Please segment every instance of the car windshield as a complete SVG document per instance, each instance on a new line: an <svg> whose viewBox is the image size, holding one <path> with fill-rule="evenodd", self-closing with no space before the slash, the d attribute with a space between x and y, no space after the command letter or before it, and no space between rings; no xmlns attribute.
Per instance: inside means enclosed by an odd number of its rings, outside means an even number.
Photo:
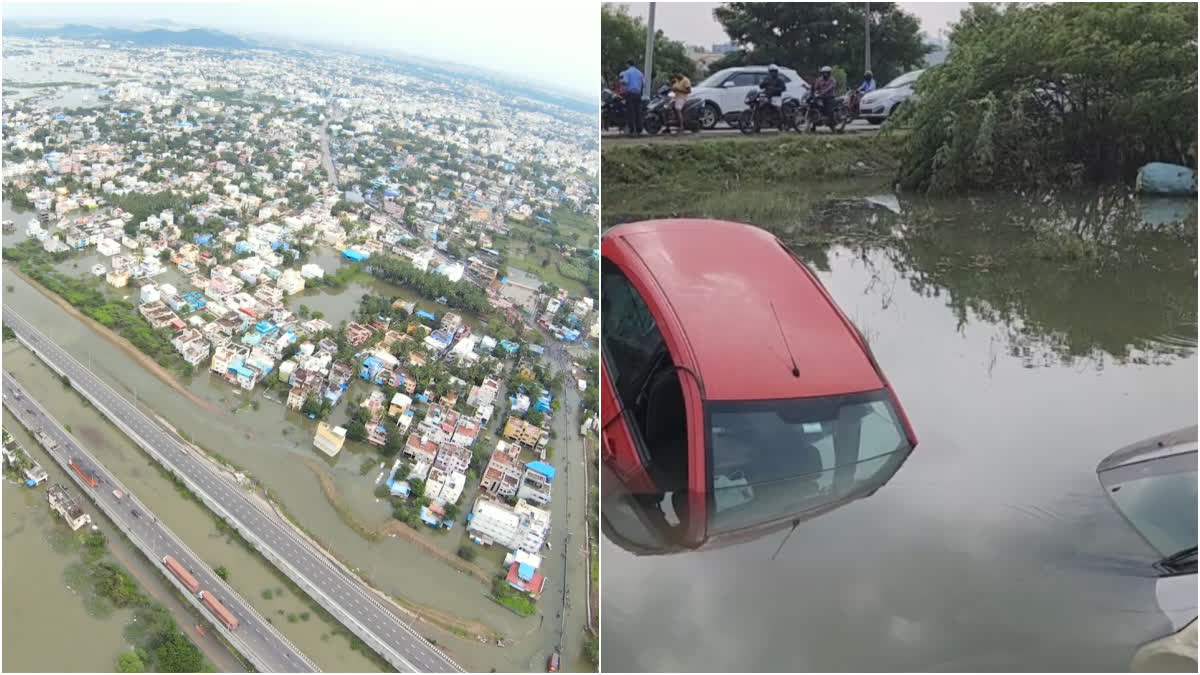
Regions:
<svg viewBox="0 0 1200 675"><path fill-rule="evenodd" d="M923 71L917 70L901 75L895 78L882 88L895 88L910 85L915 82Z"/></svg>
<svg viewBox="0 0 1200 675"><path fill-rule="evenodd" d="M1166 459L1146 462L1128 468L1142 470L1137 473L1127 474L1119 481L1108 485L1109 493L1118 509L1143 538L1161 555L1166 557L1197 546L1197 473L1195 452Z"/></svg>
<svg viewBox="0 0 1200 675"><path fill-rule="evenodd" d="M906 459L911 446L886 389L870 392L839 396L752 402L715 402L709 404L710 435L709 448L711 490L709 535L731 532L794 516L858 496L885 483Z"/></svg>
<svg viewBox="0 0 1200 675"><path fill-rule="evenodd" d="M729 76L733 69L724 69L709 76L694 86L695 87L715 88L720 86L723 81Z"/></svg>

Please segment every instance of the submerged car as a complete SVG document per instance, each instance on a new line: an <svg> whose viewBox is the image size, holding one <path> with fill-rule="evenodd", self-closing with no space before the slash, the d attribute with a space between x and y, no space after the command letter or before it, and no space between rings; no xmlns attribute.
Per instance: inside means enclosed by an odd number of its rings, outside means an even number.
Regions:
<svg viewBox="0 0 1200 675"><path fill-rule="evenodd" d="M883 86L864 95L859 103L859 116L872 124L880 124L895 112L902 104L913 96L916 82L925 71L923 69L909 72L895 78Z"/></svg>
<svg viewBox="0 0 1200 675"><path fill-rule="evenodd" d="M758 228L733 222L686 219L632 223L611 228L602 238L602 452L606 485L619 485L624 497L601 510L606 531L627 549L642 553L659 553L735 543L786 527L875 492L894 475L918 443L898 399L862 335L840 309L812 271L774 235Z"/></svg>
<svg viewBox="0 0 1200 675"><path fill-rule="evenodd" d="M1154 585L1155 600L1167 630L1163 635L1142 646L1134 656L1131 669L1138 672L1197 672L1197 427L1193 426L1127 446L1106 457L1097 467L1098 479L1115 508L1144 541L1155 561L1147 572L1156 578Z"/></svg>

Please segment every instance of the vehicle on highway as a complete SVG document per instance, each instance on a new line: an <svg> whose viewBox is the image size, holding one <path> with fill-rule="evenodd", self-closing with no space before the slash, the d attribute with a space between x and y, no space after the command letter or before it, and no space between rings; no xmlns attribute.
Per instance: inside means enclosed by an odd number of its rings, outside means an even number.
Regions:
<svg viewBox="0 0 1200 675"><path fill-rule="evenodd" d="M903 74L895 78L882 87L866 94L861 99L859 116L872 124L880 124L893 114L906 101L913 97L916 82L926 70L920 69Z"/></svg>
<svg viewBox="0 0 1200 675"><path fill-rule="evenodd" d="M601 129L605 131L612 129L623 130L626 123L624 98L607 88L603 88L601 94Z"/></svg>
<svg viewBox="0 0 1200 675"><path fill-rule="evenodd" d="M556 650L549 656L547 664L547 672L558 672L560 665L560 653Z"/></svg>
<svg viewBox="0 0 1200 675"><path fill-rule="evenodd" d="M644 130L649 134L656 134L665 131L669 132L672 126L694 132L700 131L702 127L701 114L704 105L703 101L691 97L685 102L682 112L683 121L678 120L674 106L674 95L669 86L662 86L647 105L644 115Z"/></svg>
<svg viewBox="0 0 1200 675"><path fill-rule="evenodd" d="M829 114L825 114L822 104L811 95L805 103L803 116L796 119L798 130L802 128L810 133L815 133L820 126L828 126L833 133L841 133L852 118L852 114L847 102L849 98L844 95L834 99L832 109ZM854 103L858 103L856 98Z"/></svg>
<svg viewBox="0 0 1200 675"><path fill-rule="evenodd" d="M141 517L141 513L138 509L134 508L135 509L131 509L130 513L136 518L140 518Z"/></svg>
<svg viewBox="0 0 1200 675"><path fill-rule="evenodd" d="M895 474L918 443L897 397L860 332L840 310L814 273L774 235L750 225L714 220L678 219L623 224L606 231L601 244L602 305L601 450L605 467L630 495L670 499L674 506L672 548L711 546L777 529L875 492Z"/></svg>
<svg viewBox="0 0 1200 675"><path fill-rule="evenodd" d="M1144 542L1147 550L1130 553L1146 555L1153 561L1147 573L1154 578L1153 595L1160 614L1150 623L1159 631L1134 656L1130 669L1141 672L1197 672L1197 426L1192 426L1129 445L1109 455L1096 468L1098 479L1113 506Z"/></svg>
<svg viewBox="0 0 1200 675"><path fill-rule="evenodd" d="M694 86L689 98L701 102L700 118L703 129L713 129L722 119L731 127L739 127L742 112L746 107L747 94L758 89L760 84L767 75L768 67L764 66L742 66L723 69L714 73ZM779 74L787 84L786 95L802 101L806 98L811 87L795 70L788 68L779 68Z"/></svg>

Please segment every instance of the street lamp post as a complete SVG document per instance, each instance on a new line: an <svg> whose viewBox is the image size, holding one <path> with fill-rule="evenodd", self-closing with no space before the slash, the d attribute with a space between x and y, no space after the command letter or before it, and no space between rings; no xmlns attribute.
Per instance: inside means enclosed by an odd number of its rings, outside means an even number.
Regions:
<svg viewBox="0 0 1200 675"><path fill-rule="evenodd" d="M865 28L865 49L864 72L869 72L871 69L871 52L870 29L870 3L866 1Z"/></svg>
<svg viewBox="0 0 1200 675"><path fill-rule="evenodd" d="M655 32L655 16L656 2L649 2L649 8L647 26L647 33L644 60L644 71L643 96L646 92L646 86L652 86L652 74L654 50Z"/></svg>

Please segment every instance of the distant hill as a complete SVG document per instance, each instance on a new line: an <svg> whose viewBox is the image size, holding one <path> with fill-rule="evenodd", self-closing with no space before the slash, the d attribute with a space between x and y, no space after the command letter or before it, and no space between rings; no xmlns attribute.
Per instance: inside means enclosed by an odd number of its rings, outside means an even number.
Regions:
<svg viewBox="0 0 1200 675"><path fill-rule="evenodd" d="M102 28L88 25L74 24L68 24L57 27L14 26L6 25L4 29L6 34L30 38L42 38L55 37L72 40L94 40L115 43L132 43L138 46L163 46L178 45L182 46L233 49L245 49L254 47L254 44L232 35L215 30L197 29L178 31L159 29L139 31L116 28Z"/></svg>

